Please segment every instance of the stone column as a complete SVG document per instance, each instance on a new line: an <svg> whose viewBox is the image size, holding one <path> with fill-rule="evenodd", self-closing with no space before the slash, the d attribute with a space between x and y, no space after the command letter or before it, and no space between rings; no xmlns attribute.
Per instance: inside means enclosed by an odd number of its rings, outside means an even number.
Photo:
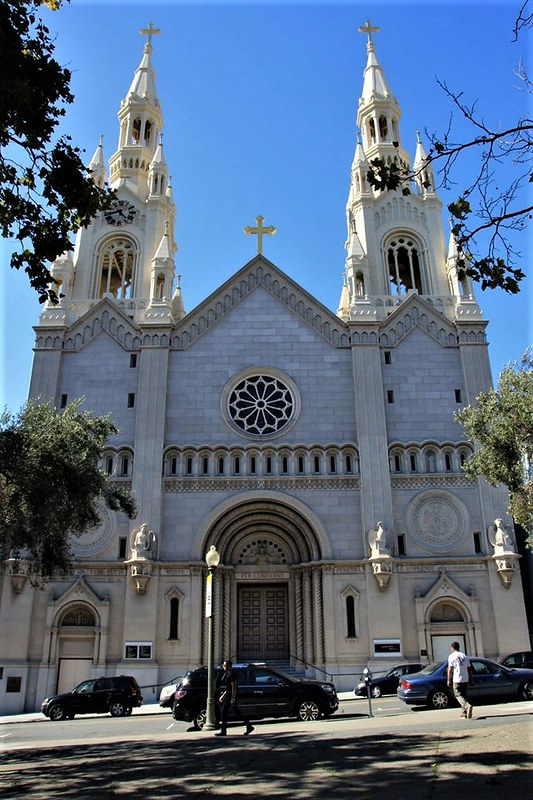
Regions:
<svg viewBox="0 0 533 800"><path fill-rule="evenodd" d="M309 568L305 568L303 572L303 606L304 628L304 660L310 664L314 664L314 647L313 624L313 606L311 584L311 572Z"/></svg>
<svg viewBox="0 0 533 800"><path fill-rule="evenodd" d="M322 572L321 567L315 567L312 571L313 601L314 605L315 639L315 655L314 664L322 666L325 660L324 647L324 630L323 607L322 582Z"/></svg>

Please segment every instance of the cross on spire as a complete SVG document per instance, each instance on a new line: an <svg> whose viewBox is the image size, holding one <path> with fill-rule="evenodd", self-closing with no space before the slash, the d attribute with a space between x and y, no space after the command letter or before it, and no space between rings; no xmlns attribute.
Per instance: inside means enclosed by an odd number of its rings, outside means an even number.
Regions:
<svg viewBox="0 0 533 800"><path fill-rule="evenodd" d="M161 30L154 28L153 24L154 23L150 22L148 28L140 29L139 34L148 36L147 44L151 46L152 35L157 35L161 33Z"/></svg>
<svg viewBox="0 0 533 800"><path fill-rule="evenodd" d="M372 27L370 20L367 20L364 26L358 28L358 32L363 33L367 33L368 39L368 44L371 45L372 43L372 33L381 31L379 27Z"/></svg>
<svg viewBox="0 0 533 800"><path fill-rule="evenodd" d="M256 217L257 226L255 227L248 226L244 229L244 233L248 235L257 235L258 255L262 254L262 241L263 235L274 235L277 229L273 226L263 227L264 217L260 215Z"/></svg>

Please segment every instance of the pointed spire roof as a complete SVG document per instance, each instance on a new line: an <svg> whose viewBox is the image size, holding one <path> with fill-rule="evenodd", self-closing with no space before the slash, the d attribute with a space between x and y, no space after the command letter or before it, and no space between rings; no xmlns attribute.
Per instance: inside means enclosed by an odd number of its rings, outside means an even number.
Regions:
<svg viewBox="0 0 533 800"><path fill-rule="evenodd" d="M166 160L163 147L163 133L160 133L159 140L157 147L151 162L150 167L151 168L157 165L161 165L166 166Z"/></svg>
<svg viewBox="0 0 533 800"><path fill-rule="evenodd" d="M184 306L183 301L180 282L181 280L181 275L177 275L177 285L172 298L172 308L173 314L176 320L181 320L186 314Z"/></svg>
<svg viewBox="0 0 533 800"><path fill-rule="evenodd" d="M106 170L103 147L103 135L101 135L98 145L89 164L88 168L96 184L102 187L106 179Z"/></svg>
<svg viewBox="0 0 533 800"><path fill-rule="evenodd" d="M151 62L151 57L153 49L150 42L146 42L141 62L135 73L127 95L126 99L135 98L139 98L145 100L155 106L159 106L159 101L157 97L155 85L155 74Z"/></svg>
<svg viewBox="0 0 533 800"><path fill-rule="evenodd" d="M367 33L368 38L367 45L367 63L363 75L364 77L362 94L360 102L364 103L368 102L375 96L386 98L392 96L382 68L378 61L372 37L372 33L381 30L377 27L372 27L368 20L364 26L359 28L359 32Z"/></svg>
<svg viewBox="0 0 533 800"><path fill-rule="evenodd" d="M167 260L172 259L171 245L170 241L168 221L165 225L165 231L163 235L157 250L154 256L153 260Z"/></svg>

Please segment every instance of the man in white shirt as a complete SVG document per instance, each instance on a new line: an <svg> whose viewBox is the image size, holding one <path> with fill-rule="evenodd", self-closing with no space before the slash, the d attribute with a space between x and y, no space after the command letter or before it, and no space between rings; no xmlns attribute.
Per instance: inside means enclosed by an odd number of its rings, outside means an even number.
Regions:
<svg viewBox="0 0 533 800"><path fill-rule="evenodd" d="M469 658L460 650L460 646L458 642L451 642L451 652L448 658L447 679L448 686L453 686L454 695L462 708L462 717L470 719L474 709L467 699L468 688L472 669Z"/></svg>

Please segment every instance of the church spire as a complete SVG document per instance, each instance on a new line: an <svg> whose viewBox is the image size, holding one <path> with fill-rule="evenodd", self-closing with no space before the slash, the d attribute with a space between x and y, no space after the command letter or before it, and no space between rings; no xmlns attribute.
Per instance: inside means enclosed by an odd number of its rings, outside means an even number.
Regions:
<svg viewBox="0 0 533 800"><path fill-rule="evenodd" d="M125 98L121 103L118 115L120 126L119 140L117 150L110 160L110 184L113 189L122 185L126 185L136 193L143 201L148 193L148 168L156 152L163 123L162 113L155 85L155 73L152 66L152 36L161 32L150 24L147 29L143 29L139 32L148 37L141 60Z"/></svg>
<svg viewBox="0 0 533 800"><path fill-rule="evenodd" d="M401 108L391 89L377 56L373 35L380 31L368 21L358 31L366 35L366 63L357 113L358 137L351 169L350 186L346 208L347 227L345 272L338 313L343 319L351 321L380 320L413 294L421 296L453 319L460 290L465 291L459 284L464 275L457 267L457 259L452 256L447 259L441 215L442 204L436 192L433 172L419 136L414 161L402 147L400 135ZM411 163L418 174L415 181L408 181L396 191L383 191L372 186L368 179L369 172L376 159L383 165L395 164L409 174Z"/></svg>

